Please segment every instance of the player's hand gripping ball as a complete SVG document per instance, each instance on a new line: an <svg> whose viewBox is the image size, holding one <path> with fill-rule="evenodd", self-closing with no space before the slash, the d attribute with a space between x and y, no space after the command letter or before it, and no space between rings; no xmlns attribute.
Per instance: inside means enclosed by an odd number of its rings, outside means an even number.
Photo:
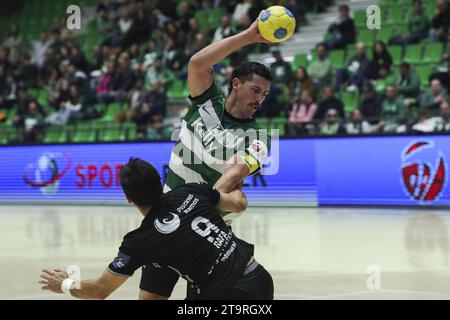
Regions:
<svg viewBox="0 0 450 320"><path fill-rule="evenodd" d="M258 18L258 28L260 33L265 40L272 42L281 42L286 40L291 37L293 33L295 28L296 22L294 15L286 8L282 6L272 6L264 10L262 10Z"/></svg>

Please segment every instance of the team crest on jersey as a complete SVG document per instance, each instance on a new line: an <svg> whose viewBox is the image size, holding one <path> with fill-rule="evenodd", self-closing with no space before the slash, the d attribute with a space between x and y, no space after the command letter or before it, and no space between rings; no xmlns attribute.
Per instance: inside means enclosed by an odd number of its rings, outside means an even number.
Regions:
<svg viewBox="0 0 450 320"><path fill-rule="evenodd" d="M169 212L168 216L164 217L160 222L160 218L155 219L154 223L155 227L160 233L167 234L171 233L177 230L180 225L180 219L178 215Z"/></svg>

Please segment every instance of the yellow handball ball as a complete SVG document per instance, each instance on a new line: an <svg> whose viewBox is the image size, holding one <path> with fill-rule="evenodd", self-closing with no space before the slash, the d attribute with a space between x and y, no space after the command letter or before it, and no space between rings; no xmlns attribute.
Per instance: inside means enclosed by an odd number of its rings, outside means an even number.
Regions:
<svg viewBox="0 0 450 320"><path fill-rule="evenodd" d="M296 22L295 18L291 11L286 8L282 6L273 6L261 11L258 18L258 28L260 33L266 41L275 42L281 42L286 40L290 38L293 33L295 28Z"/></svg>

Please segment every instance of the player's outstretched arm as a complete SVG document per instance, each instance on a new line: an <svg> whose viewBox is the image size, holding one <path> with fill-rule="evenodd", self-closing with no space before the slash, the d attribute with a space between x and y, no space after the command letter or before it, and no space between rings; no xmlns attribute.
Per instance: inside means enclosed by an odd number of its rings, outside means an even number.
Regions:
<svg viewBox="0 0 450 320"><path fill-rule="evenodd" d="M129 278L125 276L114 275L106 269L99 278L90 280L81 281L78 287L75 284L75 288L70 290L70 294L76 298L85 299L105 299ZM41 289L44 290L48 290L57 293L63 293L61 286L64 280L68 278L67 272L59 269L47 270L49 269L43 269L39 283L43 285Z"/></svg>
<svg viewBox="0 0 450 320"><path fill-rule="evenodd" d="M248 205L248 202L246 197L242 191L238 189L236 189L229 193L220 192L221 197L218 206L217 206L219 210L224 211L228 211L232 212L239 213L246 210Z"/></svg>
<svg viewBox="0 0 450 320"><path fill-rule="evenodd" d="M218 179L214 185L215 189L221 192L228 193L235 189L250 173L250 169L248 165L244 163L240 156L234 155L228 162L224 171L223 175Z"/></svg>
<svg viewBox="0 0 450 320"><path fill-rule="evenodd" d="M247 45L255 43L270 43L261 36L258 30L256 19L249 28L235 35L223 39L207 46L195 54L191 57L188 66L188 84L190 92L193 97L201 95L204 92L212 85L213 79L212 66L223 60L225 58L232 53Z"/></svg>

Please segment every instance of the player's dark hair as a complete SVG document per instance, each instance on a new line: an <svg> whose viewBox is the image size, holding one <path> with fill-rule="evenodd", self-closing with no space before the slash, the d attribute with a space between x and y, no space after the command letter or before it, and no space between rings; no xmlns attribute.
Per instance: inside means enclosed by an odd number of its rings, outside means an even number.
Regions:
<svg viewBox="0 0 450 320"><path fill-rule="evenodd" d="M234 68L232 75L232 79L236 78L237 78L243 83L253 79L253 75L256 74L264 78L269 81L272 81L272 77L270 69L264 65L260 63L256 62L245 62ZM231 80L229 84L229 94L232 90L232 80Z"/></svg>
<svg viewBox="0 0 450 320"><path fill-rule="evenodd" d="M138 158L130 158L130 161L125 165L121 167L119 174L120 182L123 190L127 197L135 204L140 207L147 207L154 206L160 199L162 195L162 186L160 176L158 172L150 163Z"/></svg>
<svg viewBox="0 0 450 320"><path fill-rule="evenodd" d="M348 13L349 13L350 9L348 5L344 4L343 4L339 6L338 9L340 11L344 10L345 11Z"/></svg>

